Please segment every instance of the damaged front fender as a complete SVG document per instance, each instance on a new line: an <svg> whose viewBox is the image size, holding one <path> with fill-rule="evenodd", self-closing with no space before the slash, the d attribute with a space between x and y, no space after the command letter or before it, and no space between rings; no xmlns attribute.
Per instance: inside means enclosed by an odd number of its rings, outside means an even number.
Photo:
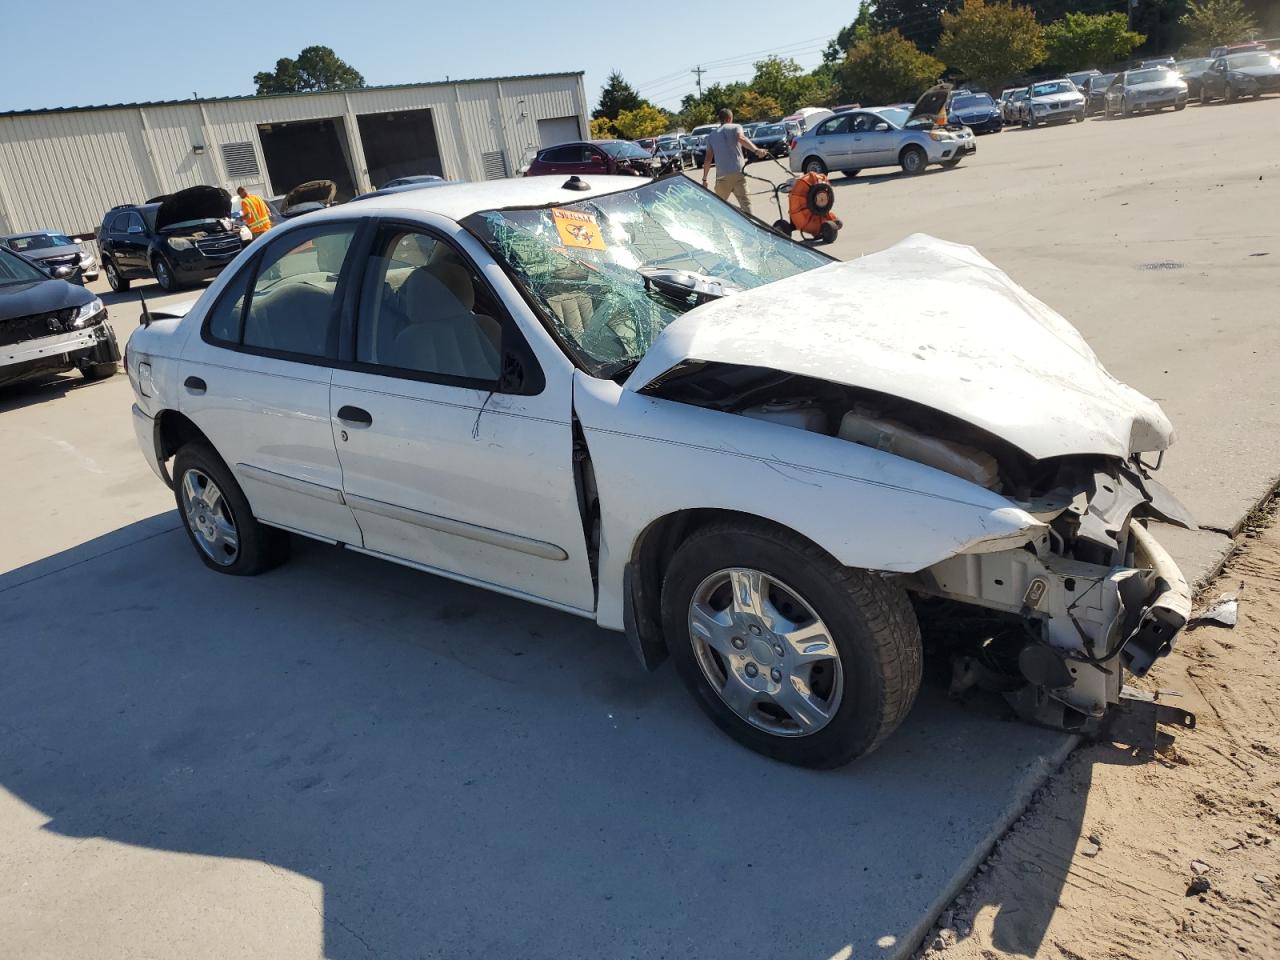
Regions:
<svg viewBox="0 0 1280 960"><path fill-rule="evenodd" d="M1028 544L1047 550L1047 526L996 493L936 469L837 438L634 393L615 384L578 373L575 385L575 410L582 427L601 498L598 619L603 627L624 628L624 572L644 531L663 517L691 510L716 510L765 518L809 538L846 566L892 573L913 573L961 552L1015 548Z"/></svg>

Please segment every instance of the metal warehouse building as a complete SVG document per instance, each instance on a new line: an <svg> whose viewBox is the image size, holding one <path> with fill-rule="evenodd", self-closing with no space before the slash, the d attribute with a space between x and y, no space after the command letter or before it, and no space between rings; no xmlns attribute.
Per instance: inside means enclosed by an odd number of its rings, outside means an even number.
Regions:
<svg viewBox="0 0 1280 960"><path fill-rule="evenodd" d="M512 175L543 146L583 138L590 127L580 72L376 87L292 95L234 97L0 113L0 234L46 228L84 237L94 232L104 212L116 204L139 202L194 185L214 183L233 192L238 185L266 196L277 196L310 179L335 180L342 200L400 175L432 173L459 180L494 179Z"/></svg>

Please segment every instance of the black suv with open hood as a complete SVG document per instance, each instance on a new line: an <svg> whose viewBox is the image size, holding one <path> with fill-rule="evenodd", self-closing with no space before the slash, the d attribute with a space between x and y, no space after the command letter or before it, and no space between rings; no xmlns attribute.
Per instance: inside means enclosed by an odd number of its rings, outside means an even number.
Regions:
<svg viewBox="0 0 1280 960"><path fill-rule="evenodd" d="M216 276L251 239L246 230L232 222L230 197L226 190L211 186L196 186L137 205L123 205L112 208L104 217L98 232L98 240L104 270L113 291L128 290L131 280L154 277L165 291Z"/></svg>

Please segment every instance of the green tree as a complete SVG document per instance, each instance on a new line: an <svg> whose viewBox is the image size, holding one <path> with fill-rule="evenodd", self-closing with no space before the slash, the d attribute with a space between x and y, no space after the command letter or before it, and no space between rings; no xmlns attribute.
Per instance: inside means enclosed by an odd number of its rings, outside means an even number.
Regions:
<svg viewBox="0 0 1280 960"><path fill-rule="evenodd" d="M1070 13L1044 28L1044 36L1049 62L1066 72L1092 67L1100 67L1123 59L1146 40L1144 35L1128 30L1128 19L1126 13L1115 12L1097 15Z"/></svg>
<svg viewBox="0 0 1280 960"><path fill-rule="evenodd" d="M1258 23L1240 0L1188 0L1187 13L1180 18L1179 23L1188 30L1191 42L1207 48L1253 39L1259 30Z"/></svg>
<svg viewBox="0 0 1280 960"><path fill-rule="evenodd" d="M924 90L938 79L944 69L942 62L924 53L895 30L876 34L852 46L845 60L835 68L841 100L877 104L885 104L916 99Z"/></svg>
<svg viewBox="0 0 1280 960"><path fill-rule="evenodd" d="M879 33L896 29L905 38L924 50L933 50L942 31L941 15L945 12L957 9L960 0L876 0L872 12L872 24Z"/></svg>
<svg viewBox="0 0 1280 960"><path fill-rule="evenodd" d="M820 77L807 73L793 60L774 56L755 63L755 72L749 88L764 97L772 99L778 106L781 114L790 113L800 107L824 103L833 96L833 91Z"/></svg>
<svg viewBox="0 0 1280 960"><path fill-rule="evenodd" d="M843 60L852 46L857 42L868 39L874 33L871 3L867 0L860 0L857 16L853 22L840 30L828 44L823 53L823 64L837 64Z"/></svg>
<svg viewBox="0 0 1280 960"><path fill-rule="evenodd" d="M735 121L742 123L770 120L780 118L783 114L783 110L773 97L758 92L754 89L748 89L742 95L733 109Z"/></svg>
<svg viewBox="0 0 1280 960"><path fill-rule="evenodd" d="M315 45L304 48L295 59L280 57L273 72L262 71L254 75L254 80L258 95L290 93L365 87L366 83L362 75L339 57L331 47Z"/></svg>
<svg viewBox="0 0 1280 960"><path fill-rule="evenodd" d="M611 73L602 89L598 105L591 117L615 119L624 111L633 111L639 108L644 102L635 89L629 85L617 70Z"/></svg>
<svg viewBox="0 0 1280 960"><path fill-rule="evenodd" d="M1042 29L1030 8L1013 6L1006 1L966 0L958 12L942 14L943 32L935 52L940 58L970 81L990 91L998 91L1004 83L1043 61L1047 53Z"/></svg>
<svg viewBox="0 0 1280 960"><path fill-rule="evenodd" d="M633 110L622 110L612 124L621 139L632 140L658 136L668 129L670 122L670 116L645 101Z"/></svg>

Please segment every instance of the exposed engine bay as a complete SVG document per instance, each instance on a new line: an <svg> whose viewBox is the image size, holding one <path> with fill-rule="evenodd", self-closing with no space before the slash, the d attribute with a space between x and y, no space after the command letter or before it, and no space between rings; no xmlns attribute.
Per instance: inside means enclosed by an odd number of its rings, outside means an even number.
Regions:
<svg viewBox="0 0 1280 960"><path fill-rule="evenodd" d="M1015 542L996 541L900 577L929 620L965 629L944 631L964 640L950 643L954 694L976 687L1001 693L1020 715L1038 723L1080 732L1097 732L1108 706L1120 702L1125 670L1142 677L1159 657L1166 655L1190 614L1190 592L1179 570L1140 521L1155 518L1194 529L1189 513L1151 475L1154 468L1139 458L1076 454L1037 460L1007 441L953 416L892 395L770 369L690 360L650 382L639 392L847 440L938 469L1000 494L1039 523Z"/></svg>

